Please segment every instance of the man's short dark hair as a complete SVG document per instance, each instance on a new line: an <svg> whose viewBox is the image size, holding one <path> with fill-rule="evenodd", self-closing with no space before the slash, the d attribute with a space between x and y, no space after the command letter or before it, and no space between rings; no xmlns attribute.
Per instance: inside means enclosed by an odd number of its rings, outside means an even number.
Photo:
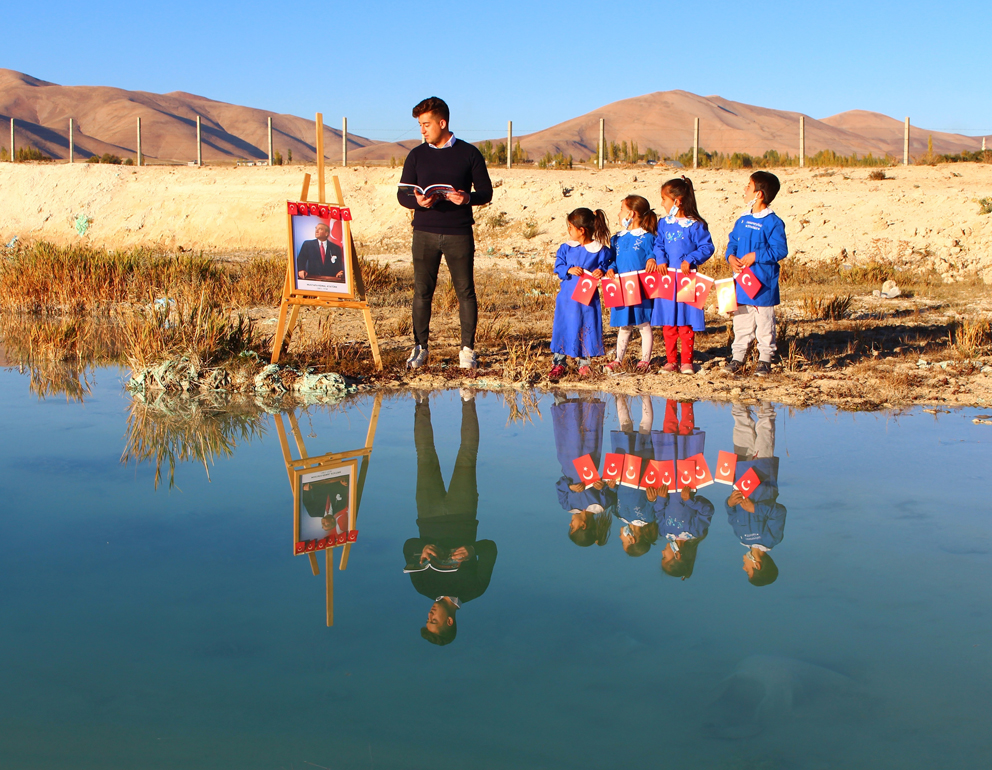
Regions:
<svg viewBox="0 0 992 770"><path fill-rule="evenodd" d="M443 120L447 123L450 122L449 111L448 105L440 98L433 96L423 100L413 108L412 114L414 118L418 118L422 115L429 112L434 114L439 120Z"/></svg>
<svg viewBox="0 0 992 770"><path fill-rule="evenodd" d="M755 191L762 193L763 203L768 206L777 195L780 189L781 185L777 176L767 171L757 171L752 174L750 178L754 185Z"/></svg>
<svg viewBox="0 0 992 770"><path fill-rule="evenodd" d="M421 628L421 637L433 644L441 646L447 645L454 641L457 633L457 623L452 615L452 625L443 625L442 629L438 634L431 631L425 626Z"/></svg>

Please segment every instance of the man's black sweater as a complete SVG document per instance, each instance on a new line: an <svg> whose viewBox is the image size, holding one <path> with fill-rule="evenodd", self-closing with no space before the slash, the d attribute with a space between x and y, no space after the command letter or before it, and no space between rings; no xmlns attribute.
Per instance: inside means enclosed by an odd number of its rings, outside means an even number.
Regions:
<svg viewBox="0 0 992 770"><path fill-rule="evenodd" d="M406 158L400 183L415 184L423 188L436 184L450 184L457 190L471 192L470 205L457 205L445 199L439 200L429 210L419 206L413 196L401 188L398 192L398 199L401 205L414 210L413 229L426 232L444 234L471 234L473 223L472 206L487 204L492 200L493 190L484 158L476 147L457 138L451 147L439 149L424 143L411 150Z"/></svg>

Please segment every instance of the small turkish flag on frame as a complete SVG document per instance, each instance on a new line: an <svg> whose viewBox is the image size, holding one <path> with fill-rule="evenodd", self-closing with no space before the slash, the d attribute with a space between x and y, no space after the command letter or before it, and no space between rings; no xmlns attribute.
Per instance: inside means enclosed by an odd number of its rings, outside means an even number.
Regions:
<svg viewBox="0 0 992 770"><path fill-rule="evenodd" d="M707 463L701 452L686 459L691 460L695 463L695 476L694 489L699 489L714 483L714 480Z"/></svg>
<svg viewBox="0 0 992 770"><path fill-rule="evenodd" d="M745 498L749 498L760 484L760 479L752 466L734 485L734 488L740 491Z"/></svg>
<svg viewBox="0 0 992 770"><path fill-rule="evenodd" d="M623 468L624 458L624 454L616 453L607 453L605 456L602 478L605 481L613 481L620 484Z"/></svg>
<svg viewBox="0 0 992 770"><path fill-rule="evenodd" d="M573 460L573 464L580 480L587 489L597 482L601 480L595 465L592 460L591 455L588 454Z"/></svg>
<svg viewBox="0 0 992 770"><path fill-rule="evenodd" d="M357 540L359 530L349 530L347 533L347 542L350 543L358 541Z"/></svg>
<svg viewBox="0 0 992 770"><path fill-rule="evenodd" d="M621 484L628 487L638 488L641 477L641 468L642 460L639 456L631 454L625 454L623 473L621 480Z"/></svg>
<svg viewBox="0 0 992 770"><path fill-rule="evenodd" d="M640 289L640 283L637 271L632 271L619 274L622 284L625 305L630 306L634 306L640 304L642 300Z"/></svg>
<svg viewBox="0 0 992 770"><path fill-rule="evenodd" d="M682 303L691 304L695 299L695 273L687 274L679 273L677 278L678 284L678 290L676 296L676 301Z"/></svg>
<svg viewBox="0 0 992 770"><path fill-rule="evenodd" d="M624 295L620 277L608 278L604 277L601 281L604 305L609 308L624 307Z"/></svg>
<svg viewBox="0 0 992 770"><path fill-rule="evenodd" d="M735 279L749 298L753 299L760 289L762 285L750 268L746 267L735 275Z"/></svg>
<svg viewBox="0 0 992 770"><path fill-rule="evenodd" d="M571 296L572 299L584 305L589 305L594 295L597 287L597 282L590 272L584 271L582 276L579 276L577 284Z"/></svg>
<svg viewBox="0 0 992 770"><path fill-rule="evenodd" d="M730 485L733 485L736 471L737 455L732 452L720 451L718 457L716 469L714 475L714 482Z"/></svg>

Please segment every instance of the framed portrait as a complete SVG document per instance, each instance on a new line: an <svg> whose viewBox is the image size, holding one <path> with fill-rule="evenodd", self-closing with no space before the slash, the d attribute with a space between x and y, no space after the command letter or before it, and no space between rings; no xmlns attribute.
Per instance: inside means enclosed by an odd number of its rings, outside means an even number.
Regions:
<svg viewBox="0 0 992 770"><path fill-rule="evenodd" d="M355 299L355 289L352 262L350 230L351 210L338 206L301 202L287 202L288 240L290 271L293 277L290 296L319 296L323 298Z"/></svg>
<svg viewBox="0 0 992 770"><path fill-rule="evenodd" d="M294 470L293 479L296 508L294 512L294 553L298 554L316 551L355 541L357 534L355 528L357 495L356 488L358 459L324 463L304 470Z"/></svg>

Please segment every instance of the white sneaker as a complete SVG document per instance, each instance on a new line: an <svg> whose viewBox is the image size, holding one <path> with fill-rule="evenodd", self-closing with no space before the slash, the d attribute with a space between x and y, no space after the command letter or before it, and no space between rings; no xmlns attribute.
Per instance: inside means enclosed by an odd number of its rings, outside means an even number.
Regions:
<svg viewBox="0 0 992 770"><path fill-rule="evenodd" d="M477 360L474 350L464 346L459 353L459 366L463 369L473 369L477 368Z"/></svg>
<svg viewBox="0 0 992 770"><path fill-rule="evenodd" d="M407 368L411 369L415 369L423 366L426 362L428 354L428 349L416 344L406 362Z"/></svg>

